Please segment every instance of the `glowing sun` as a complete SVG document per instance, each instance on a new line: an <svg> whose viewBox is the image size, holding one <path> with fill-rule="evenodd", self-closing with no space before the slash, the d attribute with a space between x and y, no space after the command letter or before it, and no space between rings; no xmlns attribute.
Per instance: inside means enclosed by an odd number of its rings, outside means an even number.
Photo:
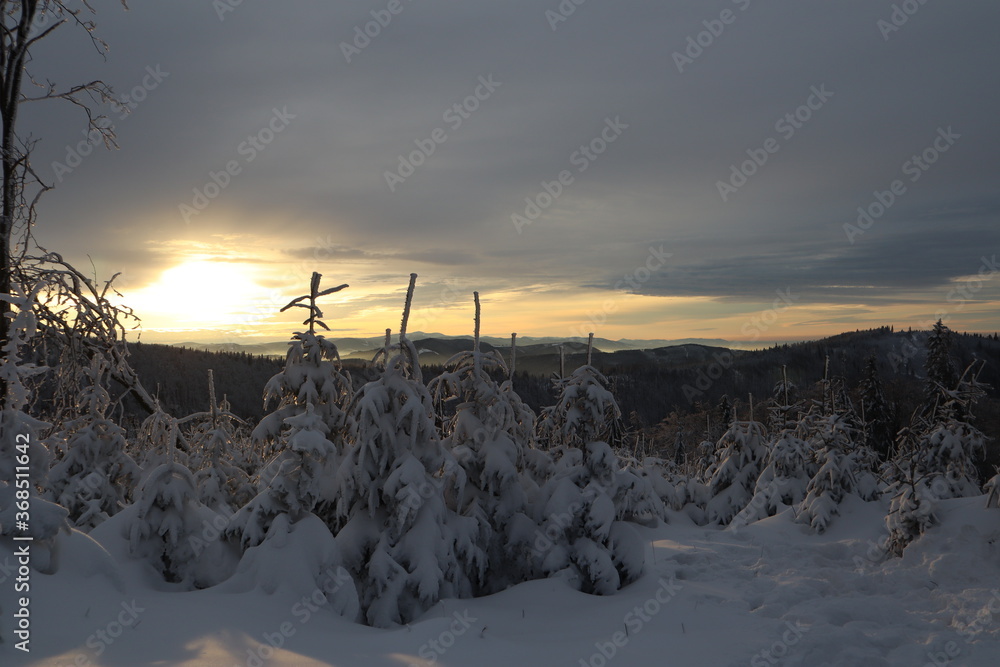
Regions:
<svg viewBox="0 0 1000 667"><path fill-rule="evenodd" d="M265 291L254 282L252 273L247 266L229 262L197 260L185 262L164 271L156 282L127 296L127 301L132 305L147 327L156 328L211 328L225 326L237 326L246 322Z"/></svg>

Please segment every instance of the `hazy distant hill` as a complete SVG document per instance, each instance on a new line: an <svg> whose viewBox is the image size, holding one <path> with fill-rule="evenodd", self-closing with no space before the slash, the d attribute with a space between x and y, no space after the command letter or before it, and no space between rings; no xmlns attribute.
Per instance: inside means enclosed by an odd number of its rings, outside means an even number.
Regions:
<svg viewBox="0 0 1000 667"><path fill-rule="evenodd" d="M614 340L594 338L594 347L603 352L614 352L624 350L647 350L674 346L697 345L716 347L741 347L743 345L720 339L684 339L670 340L662 339L636 340L628 339ZM284 356L287 349L287 340L259 343L210 343L190 342L176 343L174 347L215 352L244 352L249 354L269 356ZM473 339L469 336L452 336L435 333L412 332L408 335L412 341L436 341L425 343L425 350L444 356L450 349L454 352L471 349ZM384 344L384 336L363 338L334 338L342 357L359 358L372 355ZM524 349L529 355L533 349L565 345L567 350L586 348L587 338L573 337L569 338L518 336L518 354ZM496 348L509 351L510 337L481 336L482 349Z"/></svg>

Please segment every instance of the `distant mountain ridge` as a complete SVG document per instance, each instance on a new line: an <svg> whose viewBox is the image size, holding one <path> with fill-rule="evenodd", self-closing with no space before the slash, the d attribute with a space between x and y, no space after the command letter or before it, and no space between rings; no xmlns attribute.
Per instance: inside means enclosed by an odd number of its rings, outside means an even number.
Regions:
<svg viewBox="0 0 1000 667"><path fill-rule="evenodd" d="M699 345L709 347L740 348L742 344L720 339L628 339L614 340L594 337L595 350L606 353L628 350L648 350L689 345ZM288 341L272 341L260 343L214 343L186 342L171 344L176 347L213 352L243 352L254 355L273 356L283 356L287 350ZM557 347L563 344L567 353L582 346L584 350L589 339L581 337L536 337L519 335L517 339L518 354L531 354L533 348L547 347L557 354ZM473 341L472 336L453 336L436 333L411 332L408 337L415 342L421 342L426 349L433 351L450 349L454 352L470 349ZM384 343L384 336L339 338L330 335L344 358L358 358L375 353ZM510 338L496 336L481 336L482 349L510 350ZM453 341L467 341L467 345L457 347Z"/></svg>

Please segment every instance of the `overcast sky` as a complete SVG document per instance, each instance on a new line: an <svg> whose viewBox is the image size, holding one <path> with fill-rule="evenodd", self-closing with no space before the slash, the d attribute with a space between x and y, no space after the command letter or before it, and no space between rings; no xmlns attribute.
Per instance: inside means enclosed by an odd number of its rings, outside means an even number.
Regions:
<svg viewBox="0 0 1000 667"><path fill-rule="evenodd" d="M100 78L131 99L129 116L106 109L117 130L119 150L87 150L81 113L63 104L36 104L25 111L23 130L43 140L34 157L36 169L58 187L43 200L37 231L39 241L107 277L121 270L125 297L145 318L143 341L282 339L295 327L276 310L307 288L311 270L324 273L324 284L352 286L326 300L330 328L354 335L396 328L409 272L420 273L413 329L471 334L471 292L482 292L485 333L643 338L795 339L885 324L919 327L942 315L955 330L1000 330L998 137L999 4L991 0L916 3L881 0L672 0L445 2L436 0L266 1L131 0L129 12L112 0L96 1L98 33L111 47L103 61L73 26L64 26L38 48L30 72L64 85Z"/></svg>

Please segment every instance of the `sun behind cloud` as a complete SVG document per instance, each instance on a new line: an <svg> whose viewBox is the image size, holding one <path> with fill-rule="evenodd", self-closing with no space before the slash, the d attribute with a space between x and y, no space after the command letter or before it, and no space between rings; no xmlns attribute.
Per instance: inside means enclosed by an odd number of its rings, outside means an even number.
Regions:
<svg viewBox="0 0 1000 667"><path fill-rule="evenodd" d="M255 282L253 269L245 264L206 259L185 261L164 271L156 282L144 288L130 292L126 299L142 320L145 329L200 329L234 327L245 324L267 292Z"/></svg>

